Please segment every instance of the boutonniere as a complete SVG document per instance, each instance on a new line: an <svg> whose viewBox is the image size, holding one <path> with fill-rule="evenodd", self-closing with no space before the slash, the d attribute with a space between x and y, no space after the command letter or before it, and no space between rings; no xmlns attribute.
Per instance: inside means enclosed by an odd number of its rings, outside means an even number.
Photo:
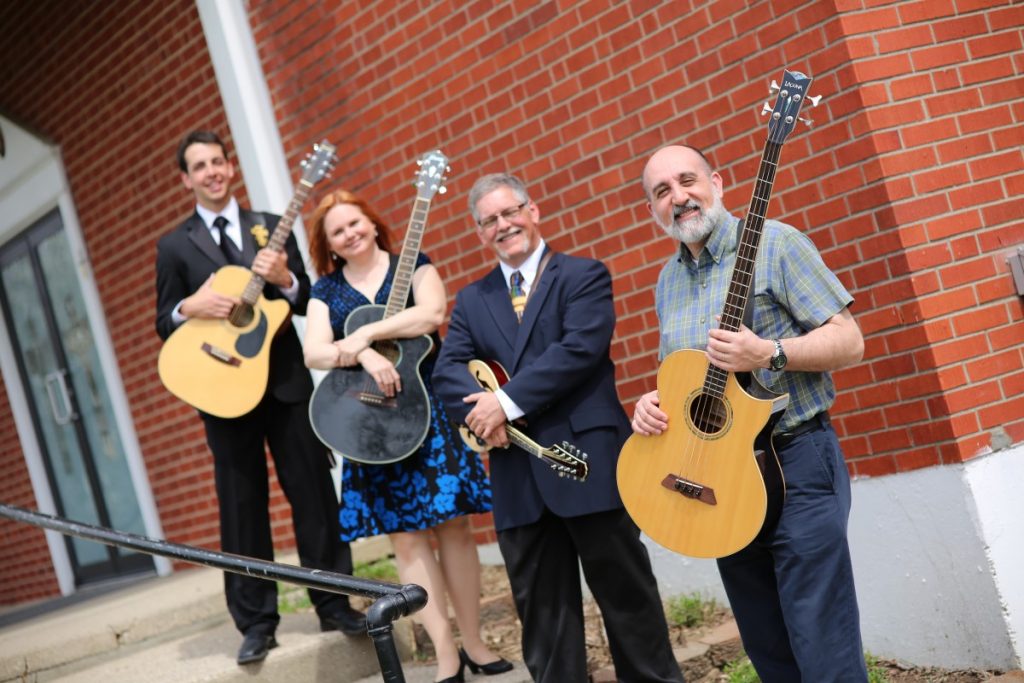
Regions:
<svg viewBox="0 0 1024 683"><path fill-rule="evenodd" d="M259 247L262 248L266 246L268 242L268 238L269 234L267 228L262 224L257 224L252 227L250 231Z"/></svg>

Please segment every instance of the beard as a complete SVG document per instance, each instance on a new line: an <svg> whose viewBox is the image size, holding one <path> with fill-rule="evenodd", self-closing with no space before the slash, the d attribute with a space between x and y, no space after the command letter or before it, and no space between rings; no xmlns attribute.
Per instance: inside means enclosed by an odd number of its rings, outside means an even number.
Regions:
<svg viewBox="0 0 1024 683"><path fill-rule="evenodd" d="M656 219L657 224L663 229L668 236L677 241L688 244L693 244L702 242L709 236L719 222L728 214L723 205L720 196L713 196L712 204L707 210L691 199L681 206L674 206L671 221L663 222L660 218ZM679 217L688 210L696 210L696 214L685 220L680 221Z"/></svg>

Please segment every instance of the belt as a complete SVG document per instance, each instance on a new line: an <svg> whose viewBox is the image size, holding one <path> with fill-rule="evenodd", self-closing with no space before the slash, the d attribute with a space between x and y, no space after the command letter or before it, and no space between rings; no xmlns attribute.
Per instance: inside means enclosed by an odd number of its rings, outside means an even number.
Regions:
<svg viewBox="0 0 1024 683"><path fill-rule="evenodd" d="M776 451L779 451L785 448L798 437L807 433L821 429L824 429L830 426L830 420L827 412L823 412L813 416L807 420L786 431L774 435L772 440Z"/></svg>

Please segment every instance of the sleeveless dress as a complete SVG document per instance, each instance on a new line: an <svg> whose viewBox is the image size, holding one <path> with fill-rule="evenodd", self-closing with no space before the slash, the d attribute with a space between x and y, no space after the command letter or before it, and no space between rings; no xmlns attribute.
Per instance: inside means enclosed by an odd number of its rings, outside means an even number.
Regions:
<svg viewBox="0 0 1024 683"><path fill-rule="evenodd" d="M396 463L373 465L343 459L339 516L342 541L388 533L426 529L467 514L491 511L491 491L488 477L478 454L466 447L433 389L430 378L437 355L439 338L434 334L435 350L423 360L420 371L431 409L430 427L423 445L412 455ZM346 281L340 269L322 277L313 285L311 296L327 304L335 340L343 337L346 317L357 307L370 304L385 305L391 292L397 257L392 255L389 270L372 303ZM419 253L416 268L431 262L425 254ZM408 306L413 304L411 292Z"/></svg>

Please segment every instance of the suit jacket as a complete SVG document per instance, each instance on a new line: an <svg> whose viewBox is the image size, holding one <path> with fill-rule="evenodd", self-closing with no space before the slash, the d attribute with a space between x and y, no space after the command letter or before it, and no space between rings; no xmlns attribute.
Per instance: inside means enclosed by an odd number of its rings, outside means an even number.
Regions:
<svg viewBox="0 0 1024 683"><path fill-rule="evenodd" d="M194 293L211 274L228 263L199 214L194 212L189 218L158 241L156 266L157 276L157 306L156 329L162 339L166 339L177 327L172 318L172 312L179 302ZM271 345L268 390L280 401L293 403L309 399L313 387L311 377L304 364L301 343L291 325L284 325ZM294 314L305 315L310 293L310 282L294 237L290 233L285 244L289 270L295 274L299 287L296 302L290 306ZM280 217L276 215L249 211L239 208L243 247L244 263L251 264L259 248L250 230L254 226L263 222L271 233ZM264 287L263 295L268 299L283 298L276 286L269 284Z"/></svg>
<svg viewBox="0 0 1024 683"><path fill-rule="evenodd" d="M614 366L608 355L615 322L610 274L601 262L556 253L552 256L526 306L522 322L518 324L500 267L458 293L448 331L433 373L434 386L454 419L463 422L471 407L461 401L463 397L480 390L465 366L473 358L499 361L511 377L503 389L525 413L526 433L543 446L568 441L587 453L590 473L586 483L559 477L542 460L512 445L507 451L493 450L490 459L495 524L498 531L535 522L546 507L558 516L568 517L622 508L614 474L619 451L630 432L629 421L616 394Z"/></svg>

